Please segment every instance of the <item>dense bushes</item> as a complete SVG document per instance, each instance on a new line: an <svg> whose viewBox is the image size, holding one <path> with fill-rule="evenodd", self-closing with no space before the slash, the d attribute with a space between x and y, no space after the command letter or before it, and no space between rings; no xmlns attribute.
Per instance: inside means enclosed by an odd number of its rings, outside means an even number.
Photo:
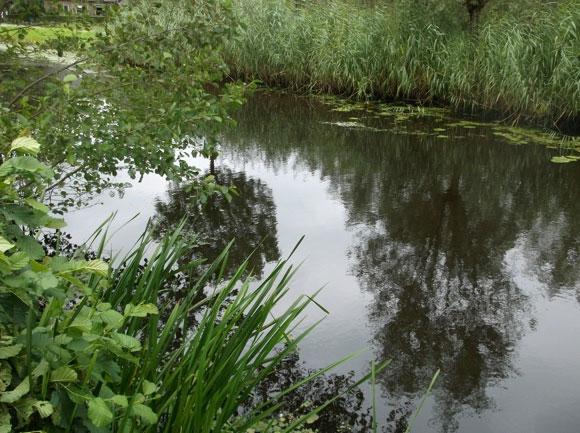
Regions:
<svg viewBox="0 0 580 433"><path fill-rule="evenodd" d="M238 0L235 4L238 18L244 26L240 36L229 44L227 52L229 64L235 76L261 80L268 84L303 91L316 91L354 95L360 98L409 99L425 102L439 102L472 111L492 110L511 115L516 119L526 117L551 123L577 118L580 111L580 38L577 29L580 19L580 2L572 0L526 8L500 13L494 2L490 2L477 28L471 32L464 8L457 2L410 2L402 0L382 3L374 7L362 6L340 1L319 2L297 7L294 2Z"/></svg>

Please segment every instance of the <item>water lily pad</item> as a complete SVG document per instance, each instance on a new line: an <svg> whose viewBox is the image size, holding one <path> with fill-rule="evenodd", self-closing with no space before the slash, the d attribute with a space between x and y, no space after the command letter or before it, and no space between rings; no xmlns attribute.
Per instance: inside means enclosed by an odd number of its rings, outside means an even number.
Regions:
<svg viewBox="0 0 580 433"><path fill-rule="evenodd" d="M551 158L551 162L556 163L560 163L558 164L564 163L568 163L576 161L580 158L567 156L555 156Z"/></svg>

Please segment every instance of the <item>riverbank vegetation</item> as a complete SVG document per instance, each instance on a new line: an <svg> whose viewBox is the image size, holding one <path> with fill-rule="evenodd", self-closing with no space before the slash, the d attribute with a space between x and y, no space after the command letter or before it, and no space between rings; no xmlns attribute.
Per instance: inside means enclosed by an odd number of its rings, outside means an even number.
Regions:
<svg viewBox="0 0 580 433"><path fill-rule="evenodd" d="M53 25L51 26L31 26L24 28L20 25L12 24L6 24L4 25L0 25L0 32L8 33L12 33L14 37L19 38L21 42L31 44L44 43L59 38L72 38L77 37L81 39L87 39L94 35L94 28L80 28L76 26Z"/></svg>
<svg viewBox="0 0 580 433"><path fill-rule="evenodd" d="M60 239L66 223L58 215L87 202L91 195L119 185L114 178L122 170L135 179L154 172L187 188L189 200L203 202L216 193L228 197L231 185L221 185L189 163L194 156L215 157L217 138L224 125L233 124L232 112L243 103L245 86L225 83L227 68L223 60L223 46L234 35L235 19L228 1L210 0L195 2L167 1L157 5L145 0L123 7L91 35L70 32L61 37L38 40L36 29L28 24L0 31L1 58L0 107L0 376L0 433L39 430L57 432L195 431L200 432L288 432L316 426L318 412L357 387L383 366L372 367L369 374L339 389L329 398L281 418L285 397L312 380L320 379L328 369L318 370L258 398L253 394L295 350L311 328L296 331L307 306L319 307L312 296L302 297L282 308L293 269L284 259L258 282L253 277L250 259L231 264L231 243L209 260L187 256L196 237L183 231L185 224L155 235L149 230L125 257L104 257L107 226L100 226L91 242L75 247ZM74 58L58 63L40 63L34 54L48 51L57 56L71 52ZM54 241L47 245L41 241L47 236Z"/></svg>
<svg viewBox="0 0 580 433"><path fill-rule="evenodd" d="M551 126L571 126L578 120L580 111L580 35L577 30L580 23L580 3L576 0L565 0L556 2L491 0L487 2L431 1L414 2L405 0L362 2L335 0L315 2L284 2L269 0L238 0L234 3L237 16L243 27L239 37L227 44L227 61L234 77L260 80L266 84L302 92L319 92L344 95L364 99L404 100L427 104L449 105L461 111L498 113L511 121L526 120ZM469 3L482 3L478 9L470 9Z"/></svg>
<svg viewBox="0 0 580 433"><path fill-rule="evenodd" d="M3 283L0 293L0 432L32 430L90 432L160 431L239 432L255 426L266 432L274 425L281 431L293 431L310 420L325 407L361 383L357 382L306 413L282 423L271 416L282 407L283 397L328 370L320 370L273 394L241 415L238 410L289 355L312 328L307 328L290 339L289 335L313 298L304 296L282 311L272 312L287 292L293 269L283 260L256 288L246 275L248 260L241 264L230 277L224 278L224 270L228 268L229 246L196 279L188 279L202 263L183 261L189 247L181 236L179 228L154 245L148 233L124 258L101 259L106 238L106 226L101 226L93 238L93 252L90 244L64 254L62 249L45 250L33 234L42 229L63 227L63 220L50 216L48 207L36 200L53 177L51 169L35 159L41 145L29 136L15 139L5 153L12 155L0 167L1 194L0 221L0 272Z"/></svg>

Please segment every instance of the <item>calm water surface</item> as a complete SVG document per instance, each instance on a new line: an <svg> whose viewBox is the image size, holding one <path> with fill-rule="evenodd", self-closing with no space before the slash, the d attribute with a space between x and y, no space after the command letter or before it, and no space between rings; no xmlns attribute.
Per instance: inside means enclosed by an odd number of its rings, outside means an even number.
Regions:
<svg viewBox="0 0 580 433"><path fill-rule="evenodd" d="M292 295L311 293L324 286L318 300L331 312L303 345L299 356L308 368L322 367L355 350L367 350L338 371L368 372L370 360L392 359L392 365L377 379L378 417L385 432L402 432L437 368L442 374L415 422L414 432L522 433L578 433L580 427L580 164L555 165L548 161L555 152L540 146L508 144L486 127L449 126L449 120L434 118L395 121L392 117L382 118L368 112L336 112L310 99L258 93L239 115L239 128L224 135L222 153L214 168L220 182L236 185L241 194L229 204L217 199L201 210L192 205L188 191L150 175L120 197L103 195L95 206L68 214L69 230L77 240L87 236L95 224L115 209L121 222L140 212L138 219L114 235L113 248L127 247L142 231L149 217L167 228L188 214L192 231L201 232L204 255L216 254L231 237L238 240L232 255L235 263L257 248L252 264L257 277L267 272L277 260L289 253L302 234L306 237L293 261L303 263L292 284ZM308 314L309 324L323 315L315 307Z"/></svg>

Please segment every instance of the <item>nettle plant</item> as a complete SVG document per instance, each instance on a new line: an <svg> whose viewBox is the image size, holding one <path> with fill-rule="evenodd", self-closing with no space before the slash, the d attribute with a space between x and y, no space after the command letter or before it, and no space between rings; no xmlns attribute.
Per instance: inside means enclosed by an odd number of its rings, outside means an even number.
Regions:
<svg viewBox="0 0 580 433"><path fill-rule="evenodd" d="M123 332L129 321L146 320L147 316L159 314L153 304L125 305L121 312L101 300L101 293L109 287L111 272L107 263L100 259L86 260L84 254L78 252L78 257L48 256L36 238L42 229L63 227L64 221L51 216L47 207L41 201L46 186L53 178L53 171L35 158L41 147L33 138L25 136L14 140L9 149L2 149L3 160L0 173L0 432L40 430L51 432L72 431L128 431L137 427L156 423L158 418L149 405L157 396L157 385L144 379L122 377L122 366L138 364L142 349L140 340Z"/></svg>

